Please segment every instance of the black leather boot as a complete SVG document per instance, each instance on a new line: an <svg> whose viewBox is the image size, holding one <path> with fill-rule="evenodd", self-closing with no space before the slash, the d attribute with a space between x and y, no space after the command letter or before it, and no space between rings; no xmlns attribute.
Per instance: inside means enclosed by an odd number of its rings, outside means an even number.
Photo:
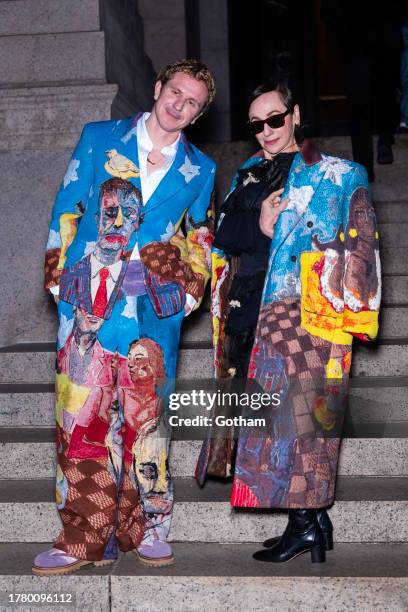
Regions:
<svg viewBox="0 0 408 612"><path fill-rule="evenodd" d="M289 510L289 521L286 529L276 545L272 548L264 549L255 553L253 557L255 560L267 562L287 562L300 555L310 551L311 555L312 563L321 563L325 561L325 552L324 541L322 531L317 521L316 510L308 509L301 509L297 510Z"/></svg>
<svg viewBox="0 0 408 612"><path fill-rule="evenodd" d="M322 531L324 541L325 551L333 550L333 525L327 512L326 509L322 508L317 510L317 520L319 524ZM277 544L280 538L279 536L267 539L263 542L263 546L267 548L271 548Z"/></svg>

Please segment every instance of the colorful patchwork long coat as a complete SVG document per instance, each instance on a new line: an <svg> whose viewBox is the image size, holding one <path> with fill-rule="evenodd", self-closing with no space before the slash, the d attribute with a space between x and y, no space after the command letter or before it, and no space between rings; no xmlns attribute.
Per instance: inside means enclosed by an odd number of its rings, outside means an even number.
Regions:
<svg viewBox="0 0 408 612"><path fill-rule="evenodd" d="M213 219L211 204L216 165L181 135L174 163L147 202L143 206L136 137L139 115L132 119L86 124L59 190L53 210L45 262L45 288L59 287L59 329L57 350L56 411L58 442L57 501L64 527L57 541L57 546L80 558L92 560L115 557L116 538L123 550L134 549L142 540L167 539L172 509L172 489L167 460L168 441L160 429L160 421L169 387L175 379L180 330L185 310L186 295L191 296L189 303L199 307L210 272Z"/></svg>
<svg viewBox="0 0 408 612"><path fill-rule="evenodd" d="M280 405L270 407L265 428L241 428L238 442L231 504L235 506L269 508L314 508L328 506L333 502L342 423L351 361L353 336L367 341L377 335L381 285L378 233L365 170L358 164L321 153L308 140L294 158L282 198L290 199L275 227L248 376L257 389L270 394L279 393ZM228 292L233 264L223 252L213 248L212 303L216 377L226 376L229 368L224 329L228 310ZM222 473L224 463L230 461L230 453L215 439L204 442L195 474L202 483L207 473ZM243 168L248 168L264 159L260 153L243 163Z"/></svg>

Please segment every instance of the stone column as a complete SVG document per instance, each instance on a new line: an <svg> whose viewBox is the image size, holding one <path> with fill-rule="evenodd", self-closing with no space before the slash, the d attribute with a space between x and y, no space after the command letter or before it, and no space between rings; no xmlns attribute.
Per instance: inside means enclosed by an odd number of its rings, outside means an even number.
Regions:
<svg viewBox="0 0 408 612"><path fill-rule="evenodd" d="M144 50L151 60L156 73L158 72L169 63L185 57L186 53L186 37L184 0L138 0L138 10L143 20L144 36Z"/></svg>
<svg viewBox="0 0 408 612"><path fill-rule="evenodd" d="M149 25L142 18L138 0L100 0L100 23L105 35L106 79L110 82L118 84L119 90L112 107L112 117L117 118L131 115L138 111L149 109L153 101L153 89L156 73L149 52L144 46L145 32ZM156 6L156 0L149 4Z"/></svg>
<svg viewBox="0 0 408 612"><path fill-rule="evenodd" d="M215 142L223 142L231 140L230 87L229 63L228 24L228 0L186 0L187 53L191 57L197 57L205 62L215 77L217 89L217 94L209 112L197 125L193 135L199 140Z"/></svg>

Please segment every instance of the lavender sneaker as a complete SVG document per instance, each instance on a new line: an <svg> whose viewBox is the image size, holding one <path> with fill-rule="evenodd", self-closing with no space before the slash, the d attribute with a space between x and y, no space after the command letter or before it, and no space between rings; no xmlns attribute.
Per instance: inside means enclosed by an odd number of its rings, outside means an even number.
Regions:
<svg viewBox="0 0 408 612"><path fill-rule="evenodd" d="M174 563L174 558L171 547L167 542L163 542L159 540L154 540L152 544L140 544L134 552L135 552L141 562L147 565L155 567L160 567L170 565Z"/></svg>
<svg viewBox="0 0 408 612"><path fill-rule="evenodd" d="M32 569L33 574L42 576L66 574L71 573L86 565L92 564L96 566L102 566L111 564L114 560L109 560L91 561L79 559L68 554L64 551L54 548L48 550L41 553L35 557Z"/></svg>

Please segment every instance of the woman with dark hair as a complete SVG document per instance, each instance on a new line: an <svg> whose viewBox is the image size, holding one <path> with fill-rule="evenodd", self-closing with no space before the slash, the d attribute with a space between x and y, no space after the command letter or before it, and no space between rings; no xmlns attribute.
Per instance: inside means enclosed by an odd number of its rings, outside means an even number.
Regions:
<svg viewBox="0 0 408 612"><path fill-rule="evenodd" d="M250 133L257 138L264 151L263 159L255 157L256 163L244 164L239 171L231 191L222 207L216 240L213 245L231 257L237 256L238 267L229 291L230 309L226 324L225 331L229 338L228 354L230 364L235 368L234 377L242 379L246 378L267 267L270 248L272 224L286 204L280 199L291 165L303 139L300 124L299 106L294 101L293 93L284 80L277 80L258 87L250 97L250 119L248 126ZM268 116L268 122L260 122L258 116L266 112ZM261 204L268 197L269 206Z"/></svg>
<svg viewBox="0 0 408 612"><path fill-rule="evenodd" d="M279 404L272 403L263 412L267 417L264 429L241 426L238 436L231 503L235 507L284 509L290 511L288 524L281 538L270 538L264 542L264 549L253 555L259 561L284 562L310 550L313 563L325 561L325 551L333 547L332 525L325 509L333 503L340 440L351 359L352 336L365 340L374 339L377 334L381 284L377 226L369 191L366 171L359 164L320 153L311 141L301 139L300 110L287 78L279 78L255 89L250 101L248 128L262 149L241 166L221 211L213 249L212 311L214 332L216 376L247 379L247 387L279 397ZM231 464L231 450L214 438L204 442L195 474L202 484L207 474L226 475L225 463Z"/></svg>

